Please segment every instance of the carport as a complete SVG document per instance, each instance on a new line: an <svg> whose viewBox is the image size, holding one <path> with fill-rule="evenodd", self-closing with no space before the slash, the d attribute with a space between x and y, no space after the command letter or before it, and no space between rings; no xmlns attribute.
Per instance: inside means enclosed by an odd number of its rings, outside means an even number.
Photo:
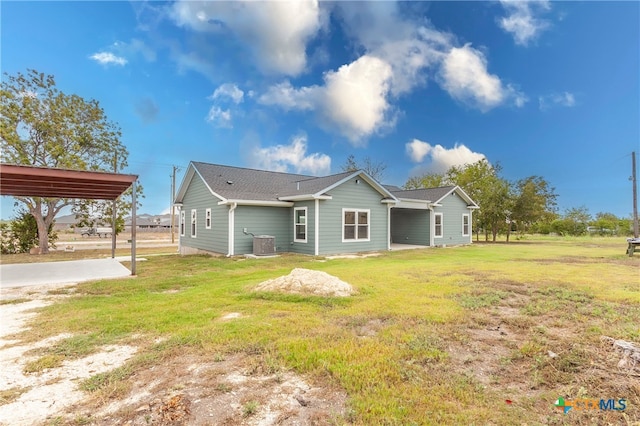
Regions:
<svg viewBox="0 0 640 426"><path fill-rule="evenodd" d="M0 164L0 195L51 198L90 199L109 200L114 201L126 191L129 187L133 186L132 197L131 264L131 275L136 275L136 184L138 176L134 175L102 172L84 171L6 164ZM115 258L116 235L112 232L112 258Z"/></svg>

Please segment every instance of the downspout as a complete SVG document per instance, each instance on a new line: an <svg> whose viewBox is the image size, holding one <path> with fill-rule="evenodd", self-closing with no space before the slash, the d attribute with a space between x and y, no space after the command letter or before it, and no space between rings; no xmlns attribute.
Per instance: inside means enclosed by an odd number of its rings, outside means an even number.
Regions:
<svg viewBox="0 0 640 426"><path fill-rule="evenodd" d="M434 248L435 244L435 212L432 204L428 204L428 208L430 212L430 237L429 246Z"/></svg>
<svg viewBox="0 0 640 426"><path fill-rule="evenodd" d="M387 204L387 237L388 245L387 250L391 251L391 232L390 228L391 224L391 204Z"/></svg>
<svg viewBox="0 0 640 426"><path fill-rule="evenodd" d="M319 256L319 238L320 240L319 231L319 199L315 199L314 223L314 242L315 246L314 250L315 256Z"/></svg>
<svg viewBox="0 0 640 426"><path fill-rule="evenodd" d="M180 231L182 227L182 220L181 222L182 214L182 205L179 205L178 208L178 216L179 228L178 239L178 253L182 254L181 248L182 236Z"/></svg>
<svg viewBox="0 0 640 426"><path fill-rule="evenodd" d="M237 206L236 202L231 204L229 211L228 240L228 252L227 257L234 256L234 247L235 241L234 237L235 227L235 216L234 212Z"/></svg>

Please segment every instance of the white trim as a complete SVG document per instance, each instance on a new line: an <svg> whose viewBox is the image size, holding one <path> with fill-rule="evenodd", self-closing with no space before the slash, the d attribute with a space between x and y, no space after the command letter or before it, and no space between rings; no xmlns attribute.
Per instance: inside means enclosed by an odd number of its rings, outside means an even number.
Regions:
<svg viewBox="0 0 640 426"><path fill-rule="evenodd" d="M319 199L315 200L314 223L314 229L315 227L314 236L314 246L315 244L314 251L315 255L318 256L319 254L319 234L320 236L319 221L320 217L319 210Z"/></svg>
<svg viewBox="0 0 640 426"><path fill-rule="evenodd" d="M443 213L441 212L434 212L434 238L443 238L444 234L444 222ZM436 221L436 217L437 217L440 216L440 235L437 235L436 232L437 226Z"/></svg>
<svg viewBox="0 0 640 426"><path fill-rule="evenodd" d="M174 202L178 203L183 201L183 199L186 194L187 189L191 182L193 178L194 174L197 174L200 178L205 186L210 192L214 196L224 202L225 198L213 191L206 181L194 165L193 162L190 162L186 173L182 181L175 198Z"/></svg>
<svg viewBox="0 0 640 426"><path fill-rule="evenodd" d="M391 250L391 204L387 204L387 239L388 243L387 250Z"/></svg>
<svg viewBox="0 0 640 426"><path fill-rule="evenodd" d="M180 213L180 236L184 237L186 234L186 219L185 215L186 211L181 208Z"/></svg>
<svg viewBox="0 0 640 426"><path fill-rule="evenodd" d="M197 238L197 209L191 209L190 233L191 238Z"/></svg>
<svg viewBox="0 0 640 426"><path fill-rule="evenodd" d="M308 211L307 207L295 207L294 210L294 218L293 222L294 230L293 229L294 235L294 242L301 243L307 243L308 239ZM300 239L296 238L297 236L297 226L301 226L299 225L304 225L304 233L305 239ZM297 217L296 213L299 211L304 211L304 223L302 224L297 223Z"/></svg>
<svg viewBox="0 0 640 426"><path fill-rule="evenodd" d="M438 205L438 203L448 196L453 192L457 192L460 197L467 203L469 208L478 209L479 207L466 193L462 188L458 186L454 186L453 188L440 198L433 203L434 205Z"/></svg>
<svg viewBox="0 0 640 426"><path fill-rule="evenodd" d="M319 199L326 200L331 200L332 196L328 195L306 194L304 195L300 195L280 197L278 199L282 201L306 201Z"/></svg>
<svg viewBox="0 0 640 426"><path fill-rule="evenodd" d="M218 202L218 205L234 205L257 206L282 207L294 207L294 202L276 201L250 200L233 199L229 199Z"/></svg>
<svg viewBox="0 0 640 426"><path fill-rule="evenodd" d="M211 208L206 208L205 213L205 229L212 229L212 213Z"/></svg>
<svg viewBox="0 0 640 426"><path fill-rule="evenodd" d="M230 206L228 214L228 252L228 256L234 256L234 246L235 240L234 236L235 226L235 214L234 212L238 204L232 203Z"/></svg>
<svg viewBox="0 0 640 426"><path fill-rule="evenodd" d="M360 177L364 179L371 186L378 192L386 197L396 201L397 199L395 196L369 175L363 170L358 170L342 179L314 194L314 196L320 196L325 193L335 188L356 177Z"/></svg>
<svg viewBox="0 0 640 426"><path fill-rule="evenodd" d="M370 209L343 208L342 211L342 228L341 232L342 236L342 243L361 242L370 242L371 226L371 216ZM355 239L345 239L344 231L345 227L345 212L353 212L355 213L354 234ZM367 213L367 239L362 238L362 239L357 238L358 236L358 221L359 213Z"/></svg>
<svg viewBox="0 0 640 426"><path fill-rule="evenodd" d="M471 227L470 216L467 212L466 214L462 214L462 235L463 237L467 237L470 236L470 229ZM465 216L467 219L467 233L465 233Z"/></svg>

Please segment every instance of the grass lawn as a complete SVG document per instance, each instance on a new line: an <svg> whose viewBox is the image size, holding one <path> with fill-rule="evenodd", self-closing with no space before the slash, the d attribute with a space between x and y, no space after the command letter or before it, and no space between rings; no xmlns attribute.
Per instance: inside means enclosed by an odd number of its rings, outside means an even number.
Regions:
<svg viewBox="0 0 640 426"><path fill-rule="evenodd" d="M309 381L343 389L348 397L348 411L334 422L341 424L634 424L640 420L640 369L617 367L620 355L602 342L602 335L640 343L640 256L626 257L624 239L602 238L558 239L529 239L503 244L476 243L467 247L388 252L376 257L331 260L295 255L255 260L202 257L154 256L138 265L138 278L83 283L65 300L42 309L35 328L19 336L25 340L36 340L66 332L74 335L41 353L44 365L84 355L107 343L134 343L142 348L133 360L113 373L93 377L82 385L92 392L104 392L115 380L125 384L138 371L151 368L186 353L217 357L245 354L254 356L265 369L293 371L306 376ZM359 293L349 298L327 298L251 292L252 287L265 280L288 274L294 266L324 271L353 285ZM574 410L565 415L553 405L559 398L627 399L626 411ZM242 314L234 320L220 321L220 317L232 312ZM103 399L118 397L115 393L102 395Z"/></svg>

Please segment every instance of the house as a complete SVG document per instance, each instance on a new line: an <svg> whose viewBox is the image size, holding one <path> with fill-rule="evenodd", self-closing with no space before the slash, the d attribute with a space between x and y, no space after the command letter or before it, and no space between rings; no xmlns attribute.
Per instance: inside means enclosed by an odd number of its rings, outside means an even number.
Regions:
<svg viewBox="0 0 640 426"><path fill-rule="evenodd" d="M184 254L210 252L231 256L253 253L254 236L275 236L275 251L319 255L385 250L392 250L392 244L411 244L427 246L471 243L471 212L479 207L458 187L451 187L405 191L397 187L382 185L362 170L321 177L258 170L197 162L190 162L174 202L180 209L179 218L180 252Z"/></svg>

